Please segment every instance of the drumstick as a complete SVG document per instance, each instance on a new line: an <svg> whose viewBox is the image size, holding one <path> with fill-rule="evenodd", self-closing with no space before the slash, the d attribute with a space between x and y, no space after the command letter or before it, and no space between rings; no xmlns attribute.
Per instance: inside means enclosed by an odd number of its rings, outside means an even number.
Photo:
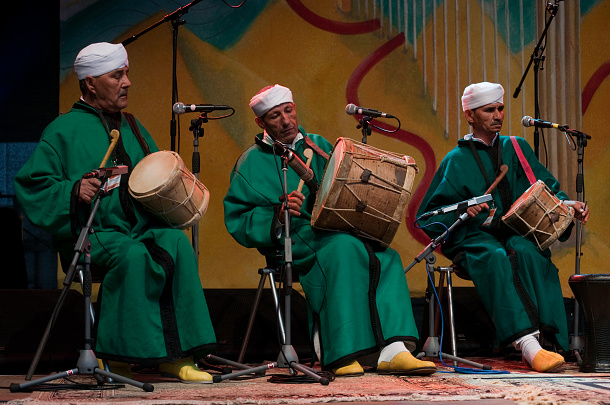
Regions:
<svg viewBox="0 0 610 405"><path fill-rule="evenodd" d="M306 164L307 167L310 167L311 162L313 155L313 150L309 148L308 148L303 151L304 155L307 159ZM302 179L301 179L297 188L297 192L301 192L302 188L304 184L304 180Z"/></svg>
<svg viewBox="0 0 610 405"><path fill-rule="evenodd" d="M117 142L120 135L119 131L115 129L113 129L110 133L110 135L112 139L109 147L99 167L100 168L104 168L105 165Z"/></svg>
<svg viewBox="0 0 610 405"><path fill-rule="evenodd" d="M500 166L500 173L485 193L486 194L491 194L491 193L505 176L508 170L508 166L504 164Z"/></svg>

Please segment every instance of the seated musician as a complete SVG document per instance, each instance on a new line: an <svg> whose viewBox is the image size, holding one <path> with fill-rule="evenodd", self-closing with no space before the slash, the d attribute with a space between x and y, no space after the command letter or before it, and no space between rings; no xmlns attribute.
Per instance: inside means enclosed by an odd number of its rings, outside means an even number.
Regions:
<svg viewBox="0 0 610 405"><path fill-rule="evenodd" d="M92 225L94 233L90 235L91 262L107 271L101 288L95 351L98 358L109 360L110 371L131 378L130 362L151 365L158 364L161 372L177 378L184 382L212 382L212 376L198 369L191 358L207 354L215 345L215 336L202 288L195 256L189 240L182 230L169 228L131 200L127 187L129 173L146 154L146 148L155 153L158 149L148 131L133 117L121 112L127 105L128 90L131 85L127 53L121 44L97 43L85 47L78 55L73 65L83 94L69 112L57 118L47 126L35 151L16 177L15 186L18 199L30 222L54 234L54 245L65 263L71 263L76 239L89 216L90 206L100 189L100 179L84 178L85 174L98 168L109 149L111 130L118 130L120 135L108 162L108 166L127 165L130 171L107 181L109 194L101 200Z"/></svg>
<svg viewBox="0 0 610 405"><path fill-rule="evenodd" d="M243 246L258 249L267 256L275 256L277 249L284 250L284 213L281 156L286 149L292 149L305 163L304 150L309 147L314 153L310 165L316 178L302 192L298 192L299 175L290 166L287 171L288 208L291 217L289 231L294 243L291 247L293 267L298 273L314 324L319 325L320 341L319 359L324 370L332 370L337 376L363 375L363 368L357 359L380 351L376 371L382 373L429 375L436 371L435 363L416 359L412 356L405 344L414 349L418 335L412 312L408 286L400 257L395 250L380 248L349 233L313 229L310 223L317 181L321 179L332 145L320 135L309 134L298 124L296 108L291 91L286 87L275 85L264 88L251 99L250 105L255 115L255 122L263 131L255 137L255 143L239 157L231 174L229 188L224 200L225 224L230 234Z"/></svg>
<svg viewBox="0 0 610 405"><path fill-rule="evenodd" d="M526 362L536 371L547 372L559 369L565 362L560 354L542 349L539 340L541 336L556 347L568 350L567 320L558 271L551 261L550 249L542 251L531 241L517 234L501 222L501 218L518 198L529 188L531 183L516 152L511 137L499 135L504 117L503 102L504 88L499 84L484 82L469 85L464 91L462 102L465 117L472 129L442 161L418 210L418 216L440 207L483 195L498 176L501 165L508 165L508 171L493 192L493 203L470 206L467 211L469 218L452 232L441 246L442 253L468 272L495 326L497 343L502 347L510 343L521 352ZM523 138L515 137L516 141L537 180L542 180L561 201L567 199L556 179L538 160L527 142ZM574 202L575 217L584 224L589 218L589 209L582 202ZM441 222L450 227L458 218L454 212L428 219L426 223ZM445 228L435 225L425 229L429 236L436 238L444 232ZM572 226L559 239L567 240Z"/></svg>

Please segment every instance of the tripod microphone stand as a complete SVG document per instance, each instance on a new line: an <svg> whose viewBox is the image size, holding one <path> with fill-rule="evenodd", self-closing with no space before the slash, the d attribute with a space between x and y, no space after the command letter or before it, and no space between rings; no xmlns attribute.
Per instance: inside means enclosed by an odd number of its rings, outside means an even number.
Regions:
<svg viewBox="0 0 610 405"><path fill-rule="evenodd" d="M92 375L101 386L105 377L120 382L129 384L151 393L155 389L152 384L139 382L105 370L99 367L98 361L92 349L91 326L91 315L90 311L91 301L91 284L90 255L91 247L88 235L94 231L91 226L102 197L108 194L102 189L107 178L103 177L102 187L96 196L86 225L82 228L74 249L75 253L63 283L64 287L53 312L26 377L26 383L18 384L14 383L10 384L10 392L17 392L40 384L74 375ZM72 283L77 265L82 254L84 255L83 288L85 311L84 325L85 329L85 340L84 349L80 350L80 355L75 368L30 381L43 351L54 323ZM104 176L112 173L112 171L104 172Z"/></svg>
<svg viewBox="0 0 610 405"><path fill-rule="evenodd" d="M587 145L587 140L592 138L587 134L577 130L569 129L567 125L557 128L569 135L577 136L577 171L576 182L577 200L582 202L584 195L584 176L583 172L584 160L584 149ZM583 340L579 333L580 306L577 300L574 300L573 336L569 343L569 348L574 354L579 365L582 361L580 354L583 350L584 346ZM582 225L580 221L576 221L576 242L575 247L576 251L575 264L575 274L580 274L581 248L582 241L581 236Z"/></svg>
<svg viewBox="0 0 610 405"><path fill-rule="evenodd" d="M285 264L284 299L284 325L285 337L278 358L276 362L256 367L244 369L233 373L213 377L213 382L220 382L224 380L238 377L244 375L263 372L268 369L277 368L288 368L291 375L296 375L298 370L299 371L323 385L329 385L329 379L325 377L318 375L316 371L299 363L298 356L294 348L291 344L291 308L292 282L292 240L290 236L290 214L288 204L287 177L288 154L284 153L281 158L282 164L283 179L284 211L284 260ZM218 359L209 355L207 358ZM231 363L226 363L239 366L239 364Z"/></svg>
<svg viewBox="0 0 610 405"><path fill-rule="evenodd" d="M428 245L414 260L405 270L405 274L416 264L424 260L426 261L426 269L428 277L428 284L427 293L429 301L428 311L429 329L429 335L420 353L416 356L417 358L428 357L447 358L453 361L454 364L461 363L470 365L485 370L491 370L490 366L470 361L456 356L455 340L453 326L451 329L453 349L453 354L451 355L441 352L439 336L436 336L435 327L435 298L437 295L435 291L434 280L434 266L436 258L433 252L445 239L450 232L466 220L468 217L468 213L463 213L458 218L443 234L431 241Z"/></svg>

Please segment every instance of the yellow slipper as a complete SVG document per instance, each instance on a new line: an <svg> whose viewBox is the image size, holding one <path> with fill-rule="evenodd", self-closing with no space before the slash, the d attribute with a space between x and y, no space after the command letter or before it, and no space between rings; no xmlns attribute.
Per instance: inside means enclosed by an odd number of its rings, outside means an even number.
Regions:
<svg viewBox="0 0 610 405"><path fill-rule="evenodd" d="M126 378L133 379L133 375L129 364L128 363L113 361L108 361L108 371ZM98 364L100 369L105 370L105 368L102 360L98 358Z"/></svg>
<svg viewBox="0 0 610 405"><path fill-rule="evenodd" d="M561 367L565 363L565 359L560 354L541 349L535 356L532 362L531 366L535 371L542 372L551 372L555 371Z"/></svg>
<svg viewBox="0 0 610 405"><path fill-rule="evenodd" d="M349 363L343 366L332 369L332 372L338 377L345 377L360 376L364 375L364 371L358 361L354 360Z"/></svg>
<svg viewBox="0 0 610 405"><path fill-rule="evenodd" d="M177 378L183 383L213 383L213 378L209 373L201 371L190 358L184 358L172 363L164 363L159 366L159 371L162 376Z"/></svg>
<svg viewBox="0 0 610 405"><path fill-rule="evenodd" d="M390 362L382 361L377 367L377 372L381 374L419 375L423 376L432 374L437 371L435 364L430 361L423 361L416 358L408 351L403 351L394 356Z"/></svg>

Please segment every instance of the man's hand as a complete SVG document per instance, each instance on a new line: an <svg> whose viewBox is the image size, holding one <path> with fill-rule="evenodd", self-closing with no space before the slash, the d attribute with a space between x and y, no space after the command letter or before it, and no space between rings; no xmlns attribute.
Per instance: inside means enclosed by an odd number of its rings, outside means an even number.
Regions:
<svg viewBox="0 0 610 405"><path fill-rule="evenodd" d="M78 201L86 203L90 205L100 188L101 184L100 180L95 178L88 179L82 179L81 181L78 199Z"/></svg>
<svg viewBox="0 0 610 405"><path fill-rule="evenodd" d="M303 194L296 190L291 192L288 196L288 204L289 212L291 216L301 216L300 211L305 198ZM284 204L282 204L281 208L278 215L281 223L284 223Z"/></svg>
<svg viewBox="0 0 610 405"><path fill-rule="evenodd" d="M466 212L468 213L469 217L473 218L478 215L481 211L490 209L487 203L481 203L483 204L474 205L467 208Z"/></svg>
<svg viewBox="0 0 610 405"><path fill-rule="evenodd" d="M574 208L574 217L580 221L583 225L588 221L589 215L589 208L585 203L578 201L574 201L573 204L569 204Z"/></svg>

